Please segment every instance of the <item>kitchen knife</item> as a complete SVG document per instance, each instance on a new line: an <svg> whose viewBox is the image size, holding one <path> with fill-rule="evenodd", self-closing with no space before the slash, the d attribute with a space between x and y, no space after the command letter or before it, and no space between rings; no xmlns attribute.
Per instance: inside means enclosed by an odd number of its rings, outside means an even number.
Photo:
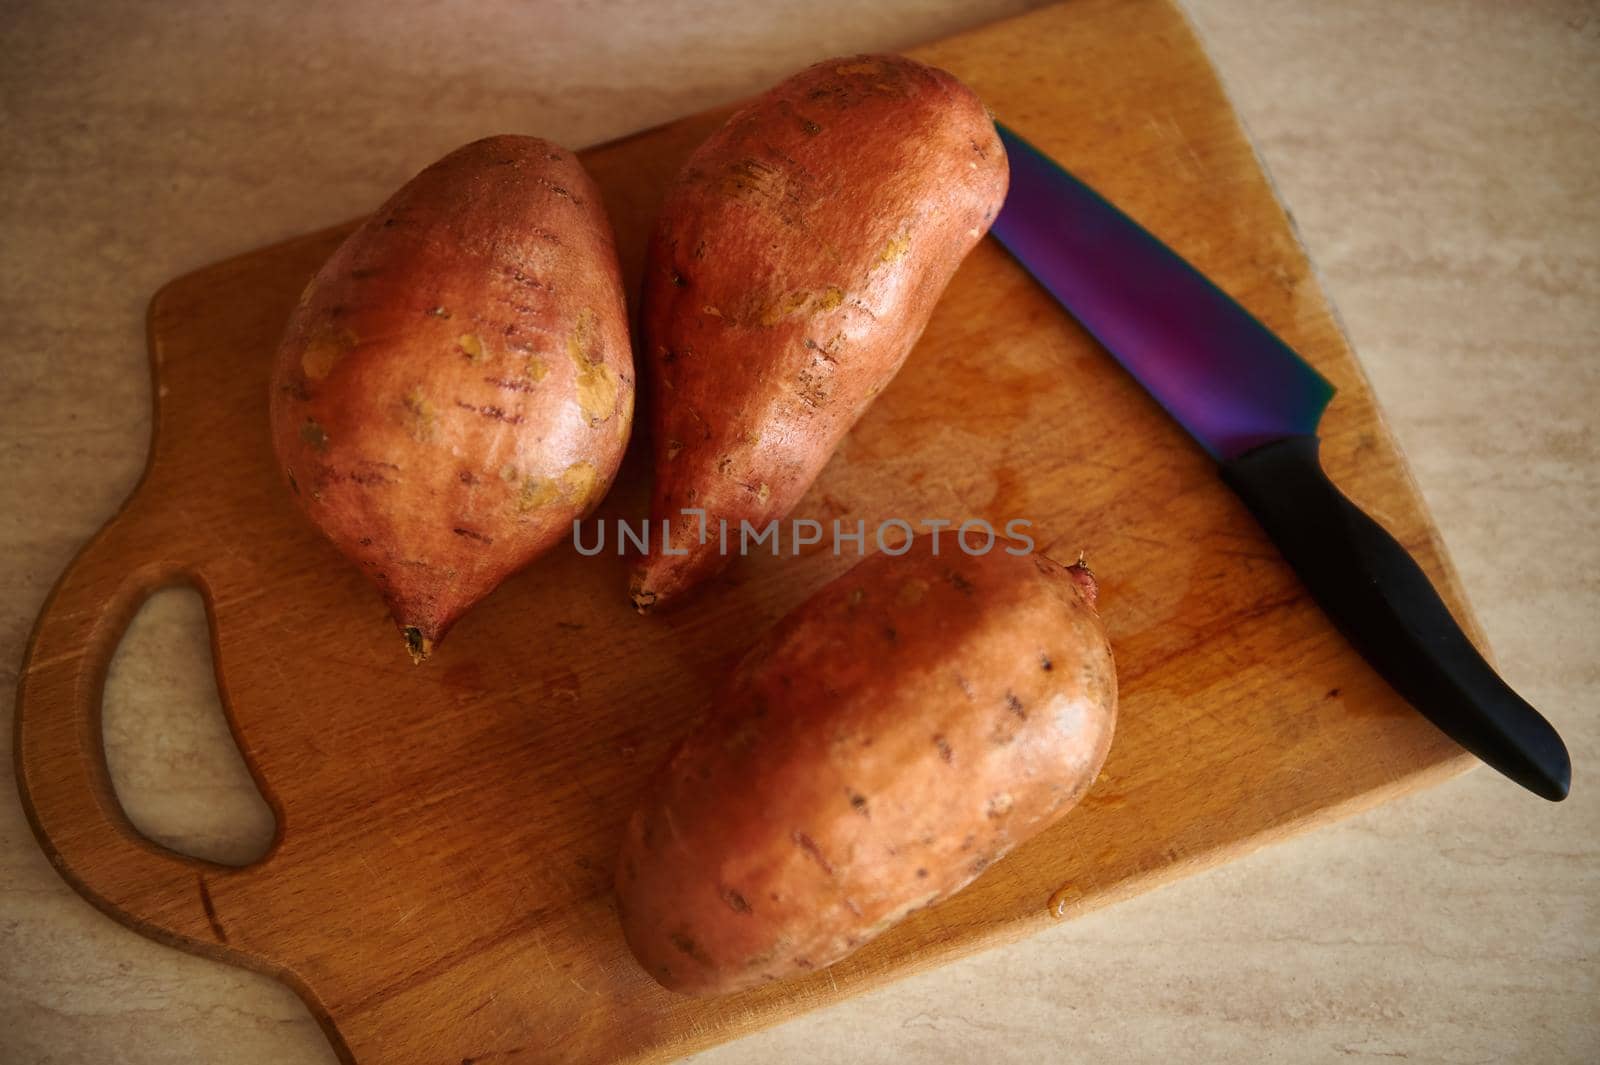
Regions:
<svg viewBox="0 0 1600 1065"><path fill-rule="evenodd" d="M1332 484L1320 466L1316 429L1334 387L1272 332L1159 239L1003 125L999 130L1010 160L1011 188L991 232L1220 464L1222 478L1245 503L1339 629L1394 689L1451 738L1506 776L1546 799L1560 801L1570 790L1570 756L1555 729L1501 679L1468 640L1421 569L1400 544Z"/></svg>

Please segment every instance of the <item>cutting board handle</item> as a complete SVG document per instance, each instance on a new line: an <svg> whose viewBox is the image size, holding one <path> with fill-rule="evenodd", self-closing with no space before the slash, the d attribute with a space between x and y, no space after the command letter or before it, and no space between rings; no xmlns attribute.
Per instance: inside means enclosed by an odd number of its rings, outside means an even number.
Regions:
<svg viewBox="0 0 1600 1065"><path fill-rule="evenodd" d="M234 889L257 874L266 860L241 869L185 856L149 841L131 824L114 793L102 741L102 697L109 664L130 621L153 591L182 583L200 589L214 634L215 624L208 588L197 567L169 557L173 540L156 522L141 522L132 504L103 528L68 567L41 611L24 660L16 708L15 751L17 777L24 811L46 854L68 882L95 906L150 936L183 948L259 968L260 961L241 950L218 919L211 893L224 883ZM281 829L283 816L268 796Z"/></svg>

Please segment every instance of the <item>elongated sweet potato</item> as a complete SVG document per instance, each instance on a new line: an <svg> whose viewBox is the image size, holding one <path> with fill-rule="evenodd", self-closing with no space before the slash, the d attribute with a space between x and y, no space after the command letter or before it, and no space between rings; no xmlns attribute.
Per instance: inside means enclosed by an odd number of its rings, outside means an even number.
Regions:
<svg viewBox="0 0 1600 1065"><path fill-rule="evenodd" d="M1094 582L1082 566L1064 567L1040 556L965 555L946 539L937 558L925 537L905 556L873 555L791 613L744 658L715 699L708 719L680 746L627 826L616 873L618 908L628 943L643 967L666 987L693 995L726 992L828 965L872 939L908 914L957 891L1014 847L1065 815L1094 780L1109 748L1115 719L1116 683L1111 652L1094 607Z"/></svg>
<svg viewBox="0 0 1600 1065"><path fill-rule="evenodd" d="M678 595L722 567L716 522L764 524L793 508L848 430L899 369L960 262L986 231L1005 196L1009 169L993 124L979 98L949 74L896 55L838 59L818 64L783 82L737 114L691 156L666 199L650 244L643 289L643 352L652 384L649 399L656 462L651 524L674 523L669 552L658 539L633 574L630 593L642 611ZM679 513L684 508L704 509L711 533L702 544L700 520Z"/></svg>
<svg viewBox="0 0 1600 1065"><path fill-rule="evenodd" d="M342 244L307 288L277 353L271 391L272 440L289 489L314 523L376 583L419 662L465 610L563 536L604 494L620 461L632 423L633 373L623 293L611 229L596 189L573 154L537 138L499 135L462 147L420 173Z"/></svg>

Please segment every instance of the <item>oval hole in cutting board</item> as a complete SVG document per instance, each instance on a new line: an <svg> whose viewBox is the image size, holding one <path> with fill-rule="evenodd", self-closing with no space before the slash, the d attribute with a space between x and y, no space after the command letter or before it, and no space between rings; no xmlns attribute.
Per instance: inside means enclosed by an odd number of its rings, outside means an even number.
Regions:
<svg viewBox="0 0 1600 1065"><path fill-rule="evenodd" d="M102 739L115 794L130 822L149 839L183 854L237 867L251 864L265 855L275 835L276 820L248 771L221 708L211 656L208 620L201 596L192 587L172 587L153 592L133 618L110 664L102 703Z"/></svg>

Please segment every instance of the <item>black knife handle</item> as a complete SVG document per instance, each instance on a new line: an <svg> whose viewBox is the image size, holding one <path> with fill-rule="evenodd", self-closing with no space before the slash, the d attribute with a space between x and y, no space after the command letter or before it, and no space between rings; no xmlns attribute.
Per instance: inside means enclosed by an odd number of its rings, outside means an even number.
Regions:
<svg viewBox="0 0 1600 1065"><path fill-rule="evenodd" d="M1222 464L1222 477L1246 504L1340 630L1392 687L1447 735L1501 773L1544 798L1559 802L1568 794L1571 772L1568 751L1555 729L1503 681L1468 640L1418 564L1393 537L1334 487L1320 465L1318 437L1299 435L1264 445Z"/></svg>

